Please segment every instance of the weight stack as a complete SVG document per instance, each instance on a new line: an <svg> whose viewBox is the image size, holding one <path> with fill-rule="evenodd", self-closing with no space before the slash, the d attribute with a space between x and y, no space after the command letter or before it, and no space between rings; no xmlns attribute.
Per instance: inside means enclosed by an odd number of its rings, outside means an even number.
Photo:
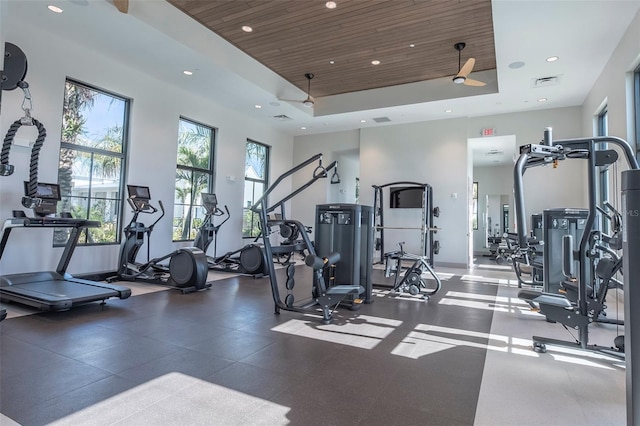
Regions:
<svg viewBox="0 0 640 426"><path fill-rule="evenodd" d="M366 303L372 303L372 274L374 235L374 215L372 206L353 204L324 204L316 206L315 237L314 242L316 254L325 257L334 252L340 253L341 259L335 266L333 273L335 280L330 285L356 284L360 285L366 290L359 296Z"/></svg>

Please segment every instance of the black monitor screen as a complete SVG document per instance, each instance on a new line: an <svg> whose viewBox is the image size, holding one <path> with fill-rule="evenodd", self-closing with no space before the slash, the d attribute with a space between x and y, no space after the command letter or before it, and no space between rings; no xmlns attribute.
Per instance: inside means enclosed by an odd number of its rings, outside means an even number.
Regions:
<svg viewBox="0 0 640 426"><path fill-rule="evenodd" d="M150 191L149 187L145 186L127 185L128 193L130 198L133 197L140 199L145 199L149 200L150 198Z"/></svg>
<svg viewBox="0 0 640 426"><path fill-rule="evenodd" d="M41 199L61 201L60 188L58 184L38 182L35 197ZM25 195L29 196L28 189L28 182L25 181L24 184L25 191Z"/></svg>
<svg viewBox="0 0 640 426"><path fill-rule="evenodd" d="M390 189L390 208L422 208L424 193L424 187L394 187Z"/></svg>
<svg viewBox="0 0 640 426"><path fill-rule="evenodd" d="M203 205L208 206L214 207L214 209L217 205L217 198L215 194L209 193L201 193Z"/></svg>

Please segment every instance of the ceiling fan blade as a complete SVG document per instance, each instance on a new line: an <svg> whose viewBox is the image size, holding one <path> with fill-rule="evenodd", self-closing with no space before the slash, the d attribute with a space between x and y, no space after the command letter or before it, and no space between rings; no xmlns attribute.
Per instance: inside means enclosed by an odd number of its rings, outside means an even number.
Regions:
<svg viewBox="0 0 640 426"><path fill-rule="evenodd" d="M461 77L467 77L468 74L470 74L475 64L475 59L470 57L462 67L456 76L456 77L460 76Z"/></svg>
<svg viewBox="0 0 640 426"><path fill-rule="evenodd" d="M486 84L486 83L479 81L467 78L466 78L464 82L464 85L475 86L485 86Z"/></svg>
<svg viewBox="0 0 640 426"><path fill-rule="evenodd" d="M113 0L113 3L116 7L121 13L128 13L129 1L130 0Z"/></svg>

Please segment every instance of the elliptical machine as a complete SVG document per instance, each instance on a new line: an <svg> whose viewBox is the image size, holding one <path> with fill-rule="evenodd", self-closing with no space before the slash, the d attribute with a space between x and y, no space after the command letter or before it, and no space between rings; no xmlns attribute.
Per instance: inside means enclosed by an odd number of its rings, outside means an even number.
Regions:
<svg viewBox="0 0 640 426"><path fill-rule="evenodd" d="M215 194L209 193L201 193L202 201L202 205L205 210L205 217L194 240L194 247L202 250L205 254L210 244L214 242L214 257L206 256L209 269L218 271L244 274L251 275L255 277L262 277L268 275L267 263L264 251L258 244L248 244L239 249L228 252L220 256L216 256L216 249L217 233L222 225L231 217L227 206L225 204L225 209L226 213L217 207L217 198ZM219 225L214 225L213 221L213 217L226 215L226 217Z"/></svg>
<svg viewBox="0 0 640 426"><path fill-rule="evenodd" d="M202 205L205 210L205 217L194 239L194 247L195 247L201 250L206 254L209 246L213 241L214 247L213 255L216 256L217 246L217 234L222 225L230 219L230 213L228 208L225 204L225 212L218 208L217 196L213 193L205 193L201 193ZM213 218L222 216L226 214L226 217L219 224L215 225L213 222Z"/></svg>
<svg viewBox="0 0 640 426"><path fill-rule="evenodd" d="M164 215L165 211L161 201L158 202L161 210L161 215L149 227L137 221L139 213L153 214L159 210L150 204L150 189L145 186L127 185L128 195L127 201L134 211L134 216L128 225L123 229L124 239L121 245L117 277L112 277L109 281L117 280L138 281L147 282L162 285L179 290L184 294L209 288L211 284L206 282L208 271L206 257L203 251L195 247L182 248L164 256L152 259L145 263L136 262L138 251L143 244L146 233L148 242L154 227ZM168 268L159 263L169 258L169 264ZM149 245L147 258L149 256Z"/></svg>

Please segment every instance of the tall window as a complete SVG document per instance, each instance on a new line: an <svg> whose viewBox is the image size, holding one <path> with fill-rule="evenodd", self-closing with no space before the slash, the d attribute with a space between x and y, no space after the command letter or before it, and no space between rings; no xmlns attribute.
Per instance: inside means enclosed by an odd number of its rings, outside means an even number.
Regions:
<svg viewBox="0 0 640 426"><path fill-rule="evenodd" d="M79 244L103 244L118 243L120 235L121 198L126 155L127 126L130 100L68 79L65 83L58 179L61 190L61 204L58 211L70 212L73 217L101 221L101 228L90 228L80 237ZM67 233L63 230L57 230L54 234L54 244L65 244Z"/></svg>
<svg viewBox="0 0 640 426"><path fill-rule="evenodd" d="M245 177L243 214L243 225L242 232L244 238L253 238L259 235L260 229L258 216L250 210L255 201L259 199L263 194L268 184L269 156L269 147L263 144L254 141L248 140L246 144Z"/></svg>
<svg viewBox="0 0 640 426"><path fill-rule="evenodd" d="M213 175L214 129L209 127L180 117L179 123L176 180L174 202L173 241L180 241L193 240L202 221L204 213L201 206L201 192L208 192L213 186Z"/></svg>

